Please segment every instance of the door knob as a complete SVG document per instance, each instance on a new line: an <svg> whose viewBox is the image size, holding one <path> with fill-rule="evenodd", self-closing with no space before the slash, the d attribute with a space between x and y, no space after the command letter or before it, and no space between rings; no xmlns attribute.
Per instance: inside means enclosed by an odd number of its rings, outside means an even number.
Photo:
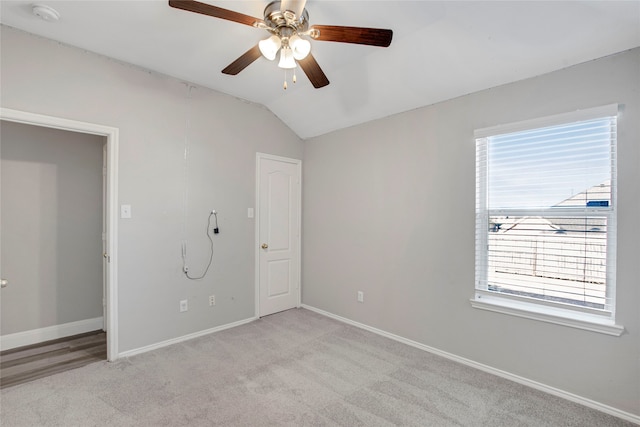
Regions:
<svg viewBox="0 0 640 427"><path fill-rule="evenodd" d="M264 243L261 245L262 249L266 249L268 248L268 244Z"/></svg>
<svg viewBox="0 0 640 427"><path fill-rule="evenodd" d="M1 278L0 283L1 288L3 288L7 287L9 283L7 279L2 279Z"/></svg>

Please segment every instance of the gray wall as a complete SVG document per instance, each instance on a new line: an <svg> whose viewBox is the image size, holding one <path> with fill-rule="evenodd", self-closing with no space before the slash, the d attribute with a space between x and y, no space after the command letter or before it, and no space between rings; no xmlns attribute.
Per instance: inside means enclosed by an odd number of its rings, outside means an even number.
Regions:
<svg viewBox="0 0 640 427"><path fill-rule="evenodd" d="M640 319L638 278L640 274L640 230L635 223L640 216L639 93L640 51L635 51L468 96L320 137L305 144L303 203L303 302L464 357L640 415ZM200 231L210 208L221 212L213 270L203 282L187 282L180 271L185 170L183 160L187 90L178 80L143 71L114 61L4 27L1 37L2 107L11 108L113 126L120 129L119 202L133 205L133 219L119 221L119 289L120 351L124 351L253 316L254 293L254 222L246 218L246 208L254 205L255 151L302 159L302 142L267 110L209 90L195 88L191 104L188 231L191 253L205 261L206 242ZM618 319L629 331L619 338L472 309L474 262L474 129L615 102L626 105L620 120L618 279ZM188 296L190 312L178 313L178 301ZM216 293L217 308L206 307L206 295ZM365 304L356 303L356 290L365 290Z"/></svg>
<svg viewBox="0 0 640 427"><path fill-rule="evenodd" d="M103 316L102 220L103 216L102 183L102 162L104 137L75 133L2 121L0 125L1 183L2 274L11 284L1 292L1 335L25 331Z"/></svg>
<svg viewBox="0 0 640 427"><path fill-rule="evenodd" d="M267 109L203 88L193 88L190 103L187 86L176 79L142 70L116 61L3 26L1 40L2 107L60 117L119 128L119 203L132 205L133 218L119 220L118 253L118 282L119 352L126 351L252 317L254 312L254 221L247 218L247 208L255 205L255 151L301 159L303 152L302 142ZM192 282L184 278L181 269L181 243L186 234L190 267L195 275L206 265L209 244L203 232L210 209L218 210L220 234L215 236L215 254L212 269L204 280ZM184 159L187 112L189 116L189 161L187 170ZM189 298L189 312L179 313L179 300ZM184 226L185 187L188 191L187 227ZM208 307L209 294L216 294L216 307Z"/></svg>
<svg viewBox="0 0 640 427"><path fill-rule="evenodd" d="M305 143L303 225L303 303L398 335L453 354L640 415L640 188L640 48L527 80L491 89L312 139ZM475 148L474 129L613 103L623 104L619 122L617 318L628 332L616 337L471 308L474 285ZM356 303L357 289L365 292L365 304Z"/></svg>

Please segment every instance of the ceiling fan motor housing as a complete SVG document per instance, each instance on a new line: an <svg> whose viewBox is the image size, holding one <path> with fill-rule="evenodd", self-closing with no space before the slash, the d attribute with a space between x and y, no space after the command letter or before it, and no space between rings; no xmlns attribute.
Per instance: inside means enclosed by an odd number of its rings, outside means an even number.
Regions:
<svg viewBox="0 0 640 427"><path fill-rule="evenodd" d="M281 1L273 1L267 5L264 11L264 21L270 31L283 37L288 37L294 34L307 31L309 24L309 18L307 10L304 9L300 17L296 16L295 12L287 10L282 12L281 7Z"/></svg>

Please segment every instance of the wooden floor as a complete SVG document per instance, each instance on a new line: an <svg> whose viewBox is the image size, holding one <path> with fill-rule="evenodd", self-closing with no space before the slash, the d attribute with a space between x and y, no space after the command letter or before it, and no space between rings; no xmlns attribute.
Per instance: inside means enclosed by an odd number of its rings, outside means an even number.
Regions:
<svg viewBox="0 0 640 427"><path fill-rule="evenodd" d="M106 360L106 333L101 330L82 334L0 352L0 388L5 388L30 381L57 373L76 368L101 360Z"/></svg>

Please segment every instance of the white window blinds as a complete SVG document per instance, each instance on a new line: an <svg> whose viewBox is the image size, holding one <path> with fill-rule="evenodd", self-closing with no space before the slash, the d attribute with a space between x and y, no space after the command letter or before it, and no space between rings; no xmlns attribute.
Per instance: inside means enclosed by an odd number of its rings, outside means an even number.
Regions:
<svg viewBox="0 0 640 427"><path fill-rule="evenodd" d="M557 116L547 122L556 122L545 126L543 120L532 123L477 132L476 196L476 291L504 297L587 311L613 312L615 248L615 179L616 115L609 109L607 115L601 116L605 110L597 109L588 114L581 112L578 121L568 116Z"/></svg>

